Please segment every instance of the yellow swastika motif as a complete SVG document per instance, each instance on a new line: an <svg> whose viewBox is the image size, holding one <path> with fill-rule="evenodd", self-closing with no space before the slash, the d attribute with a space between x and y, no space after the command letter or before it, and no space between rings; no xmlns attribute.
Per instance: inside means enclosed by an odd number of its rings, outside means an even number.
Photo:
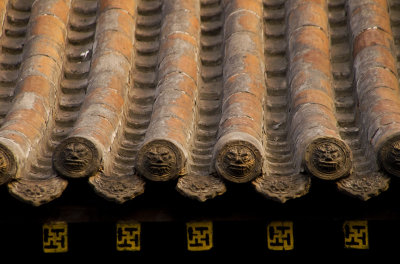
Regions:
<svg viewBox="0 0 400 264"><path fill-rule="evenodd" d="M42 228L43 234L43 251L46 253L59 253L68 252L68 226L66 222L51 222L43 224Z"/></svg>
<svg viewBox="0 0 400 264"><path fill-rule="evenodd" d="M365 220L361 220L357 221L345 221L343 225L344 239L344 244L345 248L360 249L368 249L369 247L368 234L368 222Z"/></svg>
<svg viewBox="0 0 400 264"><path fill-rule="evenodd" d="M213 227L212 222L208 221L209 222L190 222L186 224L187 236L187 249L190 251L203 251L210 250L213 246Z"/></svg>
<svg viewBox="0 0 400 264"><path fill-rule="evenodd" d="M117 235L116 243L116 247L118 251L140 251L141 247L140 241L141 237L141 224L139 223L117 223L116 228L116 237Z"/></svg>
<svg viewBox="0 0 400 264"><path fill-rule="evenodd" d="M288 250L292 250L294 247L293 223L294 222L288 221L272 221L267 227L267 239L268 249L273 250L279 251Z"/></svg>

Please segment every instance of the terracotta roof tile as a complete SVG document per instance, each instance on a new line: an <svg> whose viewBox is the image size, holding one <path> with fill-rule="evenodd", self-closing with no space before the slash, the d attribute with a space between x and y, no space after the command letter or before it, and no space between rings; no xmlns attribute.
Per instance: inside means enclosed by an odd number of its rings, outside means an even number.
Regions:
<svg viewBox="0 0 400 264"><path fill-rule="evenodd" d="M371 142L372 146L377 153L378 160L384 168L392 174L398 175L398 169L395 160L396 143L399 137L398 132L399 116L395 113L399 113L397 62L394 54L395 50L393 38L391 32L389 14L386 7L377 1L364 1L366 2L362 5L364 12L357 11L362 7L353 6L352 9L354 14L351 18L352 24L354 53L355 59L354 63L355 71L355 77L358 84L357 88L360 99L365 127L367 140ZM363 16L364 23L357 23L358 16ZM369 35L368 42L363 39L365 34ZM367 110L364 105L369 105Z"/></svg>
<svg viewBox="0 0 400 264"><path fill-rule="evenodd" d="M17 180L9 184L10 191L14 196L37 205L46 201L49 197L38 196L35 191L27 192L31 186L44 185L48 188L47 195L53 198L60 196L68 182L43 171L39 171L39 177L34 171L36 159L42 155L42 145L46 145L48 129L48 124L52 123L51 119L55 110L54 101L50 98L56 98L58 84L61 78L64 49L66 41L66 22L65 11L69 11L70 1L54 1L40 2L36 1L32 8L26 38L30 48L24 50L23 58L13 104L6 117L0 133L5 132L2 137L4 146L9 148L13 155L19 155L19 158L9 159L10 164L15 163L17 170L12 177ZM12 137L12 133L17 133L25 137L24 143ZM18 148L21 153L16 152Z"/></svg>
<svg viewBox="0 0 400 264"><path fill-rule="evenodd" d="M400 152L399 41L398 1L374 0L347 1L343 0L128 0L9 0L0 3L0 184L8 184L9 192L18 199L36 206L52 201L61 195L71 178L87 178L97 194L121 204L143 193L146 181L176 181L176 188L183 195L202 201L213 198L226 192L230 182L241 183L252 182L256 190L268 198L282 202L308 194L313 176L333 182L345 193L366 200L389 188L389 177L400 175L399 158Z"/></svg>

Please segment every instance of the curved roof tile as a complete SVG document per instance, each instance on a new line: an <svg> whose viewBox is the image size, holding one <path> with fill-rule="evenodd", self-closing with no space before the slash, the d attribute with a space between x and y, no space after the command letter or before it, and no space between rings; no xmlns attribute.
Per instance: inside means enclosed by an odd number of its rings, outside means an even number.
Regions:
<svg viewBox="0 0 400 264"><path fill-rule="evenodd" d="M337 184L338 189L364 201L388 189L390 177L400 176L400 107L398 75L400 47L396 41L399 37L398 1L374 0L351 1L341 0L163 0L10 0L0 1L0 184L8 184L9 192L18 199L36 206L49 202L59 197L73 178L86 178L100 196L121 204L145 192L145 181L176 181L176 188L182 195L202 201L224 194L230 184L252 183L255 190L270 199L282 202L306 195L315 177Z"/></svg>

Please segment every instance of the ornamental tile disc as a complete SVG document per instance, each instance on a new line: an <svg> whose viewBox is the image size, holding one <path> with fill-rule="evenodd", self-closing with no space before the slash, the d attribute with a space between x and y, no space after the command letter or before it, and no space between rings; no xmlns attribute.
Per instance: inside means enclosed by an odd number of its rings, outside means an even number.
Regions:
<svg viewBox="0 0 400 264"><path fill-rule="evenodd" d="M396 176L400 176L400 136L398 135L392 137L385 142L379 150L378 153L378 161L383 169L384 169L390 174Z"/></svg>
<svg viewBox="0 0 400 264"><path fill-rule="evenodd" d="M259 150L252 144L247 141L239 140L234 140L228 142L222 147L217 155L215 166L218 173L224 178L230 181L237 183L243 183L248 182L260 175L262 166L261 162L262 160L262 156Z"/></svg>
<svg viewBox="0 0 400 264"><path fill-rule="evenodd" d="M10 181L16 175L17 169L17 164L14 157L13 153L7 148L3 145L0 145L0 185Z"/></svg>
<svg viewBox="0 0 400 264"><path fill-rule="evenodd" d="M73 137L65 140L59 144L54 153L53 158L53 165L56 171L63 176L72 178L76 178L87 177L93 174L99 168L100 164L99 154L94 143L84 138L78 137Z"/></svg>
<svg viewBox="0 0 400 264"><path fill-rule="evenodd" d="M352 166L351 151L347 145L342 141L335 138L327 137L323 137L317 139L313 141L306 147L305 154L305 162L307 171L316 177L325 180L335 180L346 176L350 173Z"/></svg>
<svg viewBox="0 0 400 264"><path fill-rule="evenodd" d="M181 152L175 144L171 142L166 140L158 139L149 142L142 146L138 153L137 160L137 169L141 175L150 180L155 181L167 181L173 179L177 177L184 166L183 154Z"/></svg>

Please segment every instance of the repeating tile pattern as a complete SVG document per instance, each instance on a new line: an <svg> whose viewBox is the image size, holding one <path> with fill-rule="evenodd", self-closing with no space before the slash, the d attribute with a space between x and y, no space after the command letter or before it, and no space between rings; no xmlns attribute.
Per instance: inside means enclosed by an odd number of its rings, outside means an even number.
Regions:
<svg viewBox="0 0 400 264"><path fill-rule="evenodd" d="M340 191L363 200L369 199L388 189L390 178L400 176L400 104L398 76L400 47L400 2L395 0L119 0L4 0L0 5L0 184L7 184L11 194L22 201L38 206L60 197L70 181L76 178L87 178L94 191L104 198L121 204L145 192L146 181L175 181L177 192L202 202L228 192L228 184L252 184L255 190L270 199L282 202L306 195L315 179L335 183Z"/></svg>

